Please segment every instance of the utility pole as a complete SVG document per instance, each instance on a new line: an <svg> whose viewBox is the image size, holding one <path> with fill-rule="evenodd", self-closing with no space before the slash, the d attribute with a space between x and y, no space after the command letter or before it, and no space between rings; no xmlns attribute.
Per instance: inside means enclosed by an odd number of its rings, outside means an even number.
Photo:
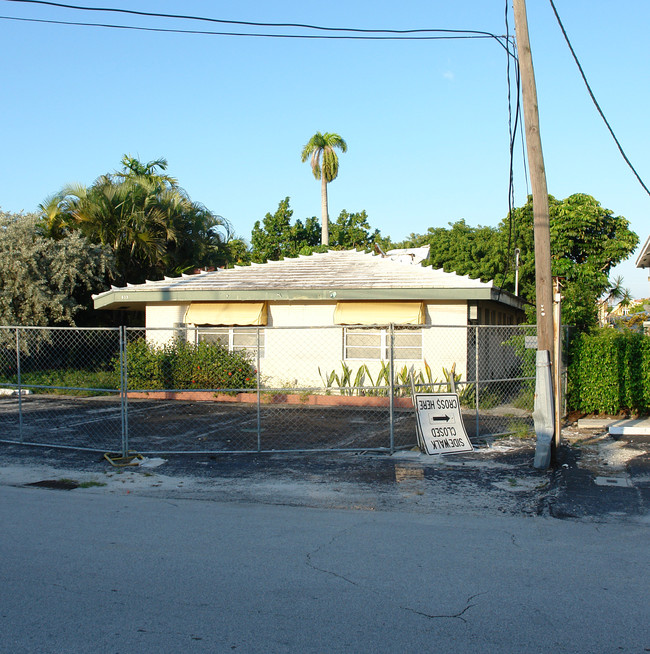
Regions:
<svg viewBox="0 0 650 654"><path fill-rule="evenodd" d="M527 151L533 198L535 269L536 276L537 344L537 381L535 419L537 435L536 467L547 467L550 462L551 444L548 444L548 453L540 454L541 441L545 441L553 437L554 424L553 415L547 416L549 411L553 412L551 399L541 397L540 368L545 365L552 381L552 366L554 361L553 324L553 295L551 271L550 238L550 228L547 186L540 134L537 95L528 28L525 0L513 0L514 17L521 78ZM552 392L552 382L548 379L549 391ZM538 408L537 399L541 400Z"/></svg>
<svg viewBox="0 0 650 654"><path fill-rule="evenodd" d="M547 186L540 134L537 95L528 30L525 0L513 0L514 16L521 77L527 152L531 181L533 200L537 315L538 337L538 350L548 350L551 361L553 353L552 305L553 307L550 245L550 229Z"/></svg>

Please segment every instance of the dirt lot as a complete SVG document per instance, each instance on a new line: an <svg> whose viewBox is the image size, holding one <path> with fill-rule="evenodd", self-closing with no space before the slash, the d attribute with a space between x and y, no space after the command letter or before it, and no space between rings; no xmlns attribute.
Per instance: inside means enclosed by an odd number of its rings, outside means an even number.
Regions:
<svg viewBox="0 0 650 654"><path fill-rule="evenodd" d="M129 399L128 404L128 448L144 453L293 451L300 450L391 450L390 410L385 407L348 407L261 405L259 412L255 404L166 400ZM105 451L120 451L122 446L122 410L118 395L94 397L74 397L59 395L30 395L22 398L22 442ZM488 434L501 433L511 430L526 433L532 422L526 415L512 415L506 410L505 415L485 414L478 423L478 435L475 415L468 412L464 417L468 433L476 444L484 443ZM19 397L0 396L0 428L3 440L19 441L21 428L19 424ZM397 408L394 412L393 438L395 449L409 447L415 444L415 422L413 409Z"/></svg>

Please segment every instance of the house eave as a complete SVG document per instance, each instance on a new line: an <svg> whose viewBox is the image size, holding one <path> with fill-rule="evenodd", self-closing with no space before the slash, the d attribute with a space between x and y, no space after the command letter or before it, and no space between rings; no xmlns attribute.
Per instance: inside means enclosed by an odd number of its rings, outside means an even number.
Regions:
<svg viewBox="0 0 650 654"><path fill-rule="evenodd" d="M218 291L210 290L146 290L114 289L95 297L94 304L96 309L142 310L147 304L165 303L263 301L330 301L337 300L393 301L406 300L437 301L496 301L521 310L524 303L520 298L494 287L485 286L481 288L381 288L355 289L291 289L237 290Z"/></svg>
<svg viewBox="0 0 650 654"><path fill-rule="evenodd" d="M636 268L650 268L650 235L641 249L638 257L636 261Z"/></svg>

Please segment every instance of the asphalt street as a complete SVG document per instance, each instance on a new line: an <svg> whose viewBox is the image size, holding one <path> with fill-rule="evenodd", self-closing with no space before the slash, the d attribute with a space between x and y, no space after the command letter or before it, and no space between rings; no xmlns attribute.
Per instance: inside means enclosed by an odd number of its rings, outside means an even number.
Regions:
<svg viewBox="0 0 650 654"><path fill-rule="evenodd" d="M116 468L95 453L0 444L0 630L0 652L267 652L538 652L595 653L650 652L648 569L650 462L648 440L568 429L554 466L546 472L533 469L534 441L501 439L470 454L431 458L409 450L392 456L371 454L183 456L144 460L139 467Z"/></svg>
<svg viewBox="0 0 650 654"><path fill-rule="evenodd" d="M293 652L482 652L637 653L650 651L647 578L648 528L639 524L593 523L550 518L328 509L106 493L97 487L64 492L35 487L0 486L0 512L3 528L0 543L2 652L9 654L74 652L115 653L239 652L256 653Z"/></svg>

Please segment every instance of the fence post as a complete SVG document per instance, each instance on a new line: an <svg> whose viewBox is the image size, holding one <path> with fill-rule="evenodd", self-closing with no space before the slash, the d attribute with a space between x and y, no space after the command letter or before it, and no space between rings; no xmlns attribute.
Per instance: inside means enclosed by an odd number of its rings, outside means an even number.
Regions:
<svg viewBox="0 0 650 654"><path fill-rule="evenodd" d="M475 436L478 437L480 428L479 421L479 372L480 368L479 363L479 325L474 326L475 332L475 413L476 411L475 420Z"/></svg>
<svg viewBox="0 0 650 654"><path fill-rule="evenodd" d="M390 344L389 351L389 368L390 384L389 415L390 453L394 454L394 394L395 390L394 383L394 326L392 322L389 327L389 340Z"/></svg>
<svg viewBox="0 0 650 654"><path fill-rule="evenodd" d="M261 421L261 390L260 381L261 377L260 364L260 327L257 327L257 337L256 360L256 377L257 399L257 451L261 452L261 434L262 430Z"/></svg>
<svg viewBox="0 0 650 654"><path fill-rule="evenodd" d="M16 354L17 376L18 405L19 421L19 439L22 444L24 442L23 429L22 395L21 372L20 342L20 331L19 327L16 327Z"/></svg>
<svg viewBox="0 0 650 654"><path fill-rule="evenodd" d="M119 327L120 353L120 390L122 445L122 456L126 458L129 446L128 442L129 438L128 429L128 383L126 338L127 340L126 326Z"/></svg>

